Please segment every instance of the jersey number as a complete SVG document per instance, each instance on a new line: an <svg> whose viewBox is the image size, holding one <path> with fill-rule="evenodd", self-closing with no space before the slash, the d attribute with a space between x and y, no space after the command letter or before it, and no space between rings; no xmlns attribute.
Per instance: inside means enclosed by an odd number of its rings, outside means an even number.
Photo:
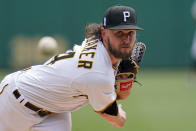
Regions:
<svg viewBox="0 0 196 131"><path fill-rule="evenodd" d="M56 55L53 60L49 63L47 64L53 64L57 61L70 58L73 58L75 54L75 52L68 52L68 53Z"/></svg>

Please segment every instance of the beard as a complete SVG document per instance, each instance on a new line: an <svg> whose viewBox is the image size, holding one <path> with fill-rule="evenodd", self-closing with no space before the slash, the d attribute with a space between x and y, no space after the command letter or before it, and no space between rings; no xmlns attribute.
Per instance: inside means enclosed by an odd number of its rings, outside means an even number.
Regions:
<svg viewBox="0 0 196 131"><path fill-rule="evenodd" d="M121 43L118 49L114 49L111 44L109 38L108 41L108 47L111 54L115 57L121 59L129 59L131 57L132 53L132 49L129 50L131 51L127 52L129 53L123 52L120 51L120 47L126 45L127 47L127 44L123 43Z"/></svg>

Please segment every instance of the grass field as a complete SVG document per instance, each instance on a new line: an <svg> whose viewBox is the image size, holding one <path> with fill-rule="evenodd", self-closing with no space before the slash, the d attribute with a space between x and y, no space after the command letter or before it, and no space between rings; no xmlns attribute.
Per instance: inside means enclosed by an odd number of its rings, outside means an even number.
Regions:
<svg viewBox="0 0 196 131"><path fill-rule="evenodd" d="M145 70L140 72L138 76L138 80L144 85L140 88L136 83L134 89L133 87L132 92L128 99L124 101L119 101L123 106L127 113L127 121L124 127L119 129L113 127L107 123L95 113L90 106L84 108L72 113L73 125L73 131L196 131L196 73L194 77L188 70L168 70Z"/></svg>
<svg viewBox="0 0 196 131"><path fill-rule="evenodd" d="M196 72L194 76L189 70L183 70L177 69L175 70L171 69L165 70L141 70L138 75L138 81L144 85L140 87L139 85L135 84L131 94L127 100L117 102L122 104L127 113L127 121L124 127L119 129L112 126L104 121L98 114L94 112L90 106L88 106L77 111L72 113L73 127L73 131L196 131ZM8 72L6 71L1 71L0 79Z"/></svg>

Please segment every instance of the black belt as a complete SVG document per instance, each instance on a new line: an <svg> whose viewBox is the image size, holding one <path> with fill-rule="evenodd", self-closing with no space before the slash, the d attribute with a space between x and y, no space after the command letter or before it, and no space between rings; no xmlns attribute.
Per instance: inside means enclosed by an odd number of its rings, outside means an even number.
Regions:
<svg viewBox="0 0 196 131"><path fill-rule="evenodd" d="M33 111L34 111L41 117L43 117L47 115L52 114L52 112L45 110L42 108L38 107L33 104L29 102L27 102L23 105L26 107ZM16 99L17 99L22 95L20 93L17 89L13 91L13 93ZM22 99L21 103L23 101Z"/></svg>

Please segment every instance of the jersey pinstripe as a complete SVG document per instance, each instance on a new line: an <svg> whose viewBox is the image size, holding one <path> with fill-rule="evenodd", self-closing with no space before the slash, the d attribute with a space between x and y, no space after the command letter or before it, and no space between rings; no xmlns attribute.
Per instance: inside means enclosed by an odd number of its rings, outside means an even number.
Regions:
<svg viewBox="0 0 196 131"><path fill-rule="evenodd" d="M116 95L114 87L115 79L114 72L110 58L102 42L98 40L93 40L89 41L85 39L82 44L83 45L77 46L79 45L74 46L73 51L68 51L64 54L60 54L52 58L42 65L38 65L34 66L28 70L20 71L18 76L15 81L16 81L16 85L19 90L24 96L27 99L36 105L50 111L59 113L64 112L68 112L73 111L79 108L88 104L92 106L95 111L101 111L114 101L116 100Z"/></svg>

